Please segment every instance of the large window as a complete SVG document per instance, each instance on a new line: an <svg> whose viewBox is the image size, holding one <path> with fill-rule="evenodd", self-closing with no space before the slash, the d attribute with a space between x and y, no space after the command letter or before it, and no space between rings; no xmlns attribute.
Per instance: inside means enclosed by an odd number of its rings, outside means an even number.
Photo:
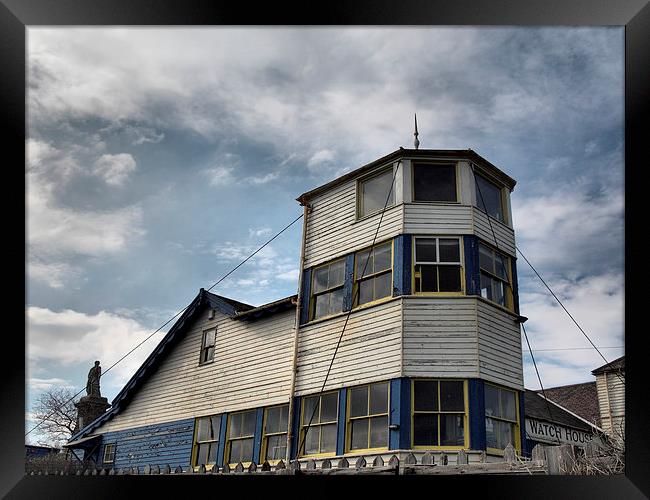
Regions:
<svg viewBox="0 0 650 500"><path fill-rule="evenodd" d="M116 447L115 443L107 443L104 448L103 463L114 463L115 455L115 451Z"/></svg>
<svg viewBox="0 0 650 500"><path fill-rule="evenodd" d="M415 241L414 278L415 292L462 292L462 280L460 242L460 238L423 238L417 237Z"/></svg>
<svg viewBox="0 0 650 500"><path fill-rule="evenodd" d="M265 409L264 424L264 433L263 456L262 460L277 460L286 458L286 452L288 425L288 405L276 406Z"/></svg>
<svg viewBox="0 0 650 500"><path fill-rule="evenodd" d="M359 191L360 195L359 204L359 218L381 210L386 206L388 207L394 205L394 188L390 189L393 182L393 170L389 169L380 174L359 182Z"/></svg>
<svg viewBox="0 0 650 500"><path fill-rule="evenodd" d="M420 202L457 202L456 167L452 164L445 165L437 164L426 164L414 162L412 167L413 171L413 201Z"/></svg>
<svg viewBox="0 0 650 500"><path fill-rule="evenodd" d="M336 453L338 410L338 391L317 396L308 396L304 398L301 422L301 441L304 440L304 447L299 451L301 455L311 455L325 453Z"/></svg>
<svg viewBox="0 0 650 500"><path fill-rule="evenodd" d="M235 464L239 462L249 462L253 461L253 449L256 419L256 409L247 411L230 414L228 417L228 438L226 447L228 463Z"/></svg>
<svg viewBox="0 0 650 500"><path fill-rule="evenodd" d="M193 457L194 457L193 465L197 466L201 465L212 466L216 463L217 450L218 450L221 425L221 415L215 415L213 416L203 417L196 420L194 447Z"/></svg>
<svg viewBox="0 0 650 500"><path fill-rule="evenodd" d="M358 290L355 287L355 295L357 296L356 305L360 305L393 295L392 294L392 240L369 249L360 251L355 254L355 286Z"/></svg>
<svg viewBox="0 0 650 500"><path fill-rule="evenodd" d="M207 363L213 361L215 348L216 328L204 331L202 337L200 359L200 364Z"/></svg>
<svg viewBox="0 0 650 500"><path fill-rule="evenodd" d="M488 448L503 450L510 442L516 449L519 440L517 438L518 423L517 396L515 391L494 386L489 384L485 384L486 443Z"/></svg>
<svg viewBox="0 0 650 500"><path fill-rule="evenodd" d="M349 417L347 425L349 440L349 450L354 450L378 448L386 448L388 444L388 428L389 386L388 382L383 382L350 389L348 402L349 408Z"/></svg>
<svg viewBox="0 0 650 500"><path fill-rule="evenodd" d="M479 249L480 284L481 296L491 301L508 308L512 309L513 305L512 290L509 269L510 263L510 259L505 255L481 243Z"/></svg>
<svg viewBox="0 0 650 500"><path fill-rule="evenodd" d="M478 174L475 174L476 186L476 206L487 213L490 216L502 222L505 221L503 204L502 191L499 187Z"/></svg>
<svg viewBox="0 0 650 500"><path fill-rule="evenodd" d="M316 319L343 311L343 290L345 274L345 259L340 259L314 269L311 295L311 319Z"/></svg>
<svg viewBox="0 0 650 500"><path fill-rule="evenodd" d="M465 382L461 380L413 380L413 446L442 446L465 447L465 429L466 413Z"/></svg>

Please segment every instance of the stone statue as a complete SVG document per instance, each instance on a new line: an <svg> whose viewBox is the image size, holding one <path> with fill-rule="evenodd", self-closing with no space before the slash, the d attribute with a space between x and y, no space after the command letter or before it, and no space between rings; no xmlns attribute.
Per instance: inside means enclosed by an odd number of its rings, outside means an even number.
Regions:
<svg viewBox="0 0 650 500"><path fill-rule="evenodd" d="M95 397L101 397L99 379L100 381L101 372L100 361L95 361L95 364L93 368L91 368L88 374L88 379L86 387L86 391L88 396Z"/></svg>

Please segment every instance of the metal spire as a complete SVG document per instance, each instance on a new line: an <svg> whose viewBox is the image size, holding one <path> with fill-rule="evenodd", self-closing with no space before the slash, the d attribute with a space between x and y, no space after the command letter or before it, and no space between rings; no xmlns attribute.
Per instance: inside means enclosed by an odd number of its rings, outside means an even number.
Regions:
<svg viewBox="0 0 650 500"><path fill-rule="evenodd" d="M415 139L414 140L415 149L417 150L419 147L420 142L418 139L417 119L417 115L415 113L415 130L414 135Z"/></svg>

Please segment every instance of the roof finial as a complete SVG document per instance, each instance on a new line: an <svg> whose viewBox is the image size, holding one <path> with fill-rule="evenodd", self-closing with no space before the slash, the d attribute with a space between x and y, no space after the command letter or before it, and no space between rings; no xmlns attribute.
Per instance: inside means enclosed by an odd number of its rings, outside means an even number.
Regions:
<svg viewBox="0 0 650 500"><path fill-rule="evenodd" d="M417 119L417 115L415 113L415 128L414 137L415 137L414 141L415 149L418 149L419 147L420 142L418 139Z"/></svg>

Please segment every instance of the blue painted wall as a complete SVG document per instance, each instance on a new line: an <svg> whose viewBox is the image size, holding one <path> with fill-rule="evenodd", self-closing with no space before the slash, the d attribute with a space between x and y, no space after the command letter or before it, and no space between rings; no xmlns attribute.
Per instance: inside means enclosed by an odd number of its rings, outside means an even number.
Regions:
<svg viewBox="0 0 650 500"><path fill-rule="evenodd" d="M393 268L393 296L406 295L411 294L411 273L412 251L412 239L411 235L400 235L395 238L394 245Z"/></svg>
<svg viewBox="0 0 650 500"><path fill-rule="evenodd" d="M345 434L346 418L347 396L347 390L348 389L344 388L339 391L338 416L337 435L337 439L336 454L345 454Z"/></svg>
<svg viewBox="0 0 650 500"><path fill-rule="evenodd" d="M303 271L303 281L301 289L301 300L300 323L302 324L307 323L309 320L310 290L311 286L311 277L312 269L308 268Z"/></svg>
<svg viewBox="0 0 650 500"><path fill-rule="evenodd" d="M465 264L466 290L466 295L480 295L480 279L479 256L479 251L478 238L473 235L464 235L463 237Z"/></svg>
<svg viewBox="0 0 650 500"><path fill-rule="evenodd" d="M292 429L291 452L290 457L292 460L296 458L297 454L298 444L299 446L300 428L301 406L301 396L294 397L294 413L292 425Z"/></svg>
<svg viewBox="0 0 650 500"><path fill-rule="evenodd" d="M514 309L517 314L520 314L519 303L518 284L516 258L511 258L511 268L513 284L513 293Z"/></svg>
<svg viewBox="0 0 650 500"><path fill-rule="evenodd" d="M525 397L525 392L521 391L519 394L519 405L520 427L520 439L522 448L521 453L524 456L530 456L530 452L532 449L529 444L526 438L525 415L525 409L524 405Z"/></svg>
<svg viewBox="0 0 650 500"><path fill-rule="evenodd" d="M146 426L103 434L98 465L102 465L105 444L116 443L114 468L118 469L137 466L141 468L147 465L157 465L161 467L168 465L173 469L178 466L185 468L190 466L193 442L194 428L194 419L186 419L184 420Z"/></svg>
<svg viewBox="0 0 650 500"><path fill-rule="evenodd" d="M254 439L253 456L253 461L256 463L260 463L260 459L262 440L264 410L265 408L261 407L256 409L256 423Z"/></svg>
<svg viewBox="0 0 650 500"><path fill-rule="evenodd" d="M400 381L400 399L399 404L400 418L399 441L399 449L411 449L411 378L404 377L399 379Z"/></svg>
<svg viewBox="0 0 650 500"><path fill-rule="evenodd" d="M223 413L221 417L221 423L219 439L219 443L217 453L217 457L216 464L220 467L224 465L225 448L227 432L227 413Z"/></svg>
<svg viewBox="0 0 650 500"><path fill-rule="evenodd" d="M352 309L353 295L354 273L354 253L353 253L346 256L345 265L345 273L343 307L343 311L349 311Z"/></svg>
<svg viewBox="0 0 650 500"><path fill-rule="evenodd" d="M486 450L485 412L485 404L484 381L480 379L468 379L468 386L469 412L469 427L470 449L475 450Z"/></svg>

